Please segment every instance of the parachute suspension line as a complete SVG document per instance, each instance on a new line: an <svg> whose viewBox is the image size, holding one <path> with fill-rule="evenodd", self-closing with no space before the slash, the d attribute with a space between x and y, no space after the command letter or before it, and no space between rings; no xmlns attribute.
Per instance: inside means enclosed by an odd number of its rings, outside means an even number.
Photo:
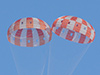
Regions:
<svg viewBox="0 0 100 75"><path fill-rule="evenodd" d="M41 74L39 75L43 75L45 69L47 58L46 58L48 54L48 53L47 49L46 52L47 50L46 55L44 59L44 63Z"/></svg>
<svg viewBox="0 0 100 75"><path fill-rule="evenodd" d="M45 67L46 61L43 66L43 68L41 74L42 75L43 75Z"/></svg>
<svg viewBox="0 0 100 75"><path fill-rule="evenodd" d="M79 59L76 63L76 64L69 75L72 75L74 71L82 59L84 55L85 55L91 44L91 42L84 51L83 49L83 51Z"/></svg>
<svg viewBox="0 0 100 75"><path fill-rule="evenodd" d="M13 50L11 46L10 47L10 48L13 58L16 68L18 75L19 75L18 67L16 61Z"/></svg>
<svg viewBox="0 0 100 75"><path fill-rule="evenodd" d="M49 49L49 53L48 60L48 64L47 75L49 75L50 67L50 63L51 51L51 43L50 41Z"/></svg>

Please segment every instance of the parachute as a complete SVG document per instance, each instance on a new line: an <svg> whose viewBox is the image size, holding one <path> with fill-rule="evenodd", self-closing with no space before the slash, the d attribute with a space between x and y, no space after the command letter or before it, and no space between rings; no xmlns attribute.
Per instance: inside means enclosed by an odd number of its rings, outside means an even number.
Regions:
<svg viewBox="0 0 100 75"><path fill-rule="evenodd" d="M16 60L14 61L18 60L19 66L18 73L21 75L29 74L29 73L33 75L42 75L47 71L47 75L58 75L58 74L62 75L66 74L67 75L72 75L73 72L88 49L90 46L91 45L86 43L92 43L95 37L95 31L91 24L90 24L86 21L78 17L72 16L64 16L57 18L53 23L51 29L50 27L47 23L42 20L38 19L39 18L35 18L29 17L20 19L14 22L9 28L7 34L7 38L9 42L15 45L21 46L18 50L13 50L18 48L14 47L13 49L11 45L11 50L14 58L15 60L15 57L14 57L16 54ZM44 50L41 46L41 48L37 47L34 51L33 48L30 48L31 47L35 47L38 46L43 45L51 41L52 35L52 31L57 35L61 37L70 41L77 42L72 44L67 43L67 47L66 48L66 43L64 44L65 40L63 43L63 41L57 44L54 42L56 42L60 39L55 39L53 42L57 45L56 49L55 47L52 47L52 51L51 50L51 46L47 47L48 46L44 46ZM64 72L60 72L62 67L63 71ZM31 62L29 61L33 59L34 61ZM27 64L27 63L31 64L30 66L28 65ZM51 57L51 51L53 56ZM22 48L24 47L28 47L29 48ZM77 43L82 43L80 44L75 44ZM85 45L80 45L82 44L87 44ZM57 58L55 59L57 60L53 59L51 58ZM59 63L59 60L63 60L61 61ZM28 71L25 71L25 67L26 69ZM55 56L58 55L59 57ZM63 44L63 45L60 44L64 43ZM46 49L49 48L48 50ZM64 60L66 59L67 61ZM29 49L33 49L31 50ZM63 52L62 50L63 48ZM48 62L47 60L48 58ZM66 66L66 70L65 68ZM33 70L34 68L34 72ZM42 68L42 72L41 70ZM73 48L74 47L76 48ZM53 49L54 48L54 51ZM41 49L43 50L40 50ZM32 56L33 54L33 57ZM49 56L46 56L47 55ZM44 60L41 60L42 59ZM28 62L25 62L26 61ZM52 61L54 62L51 62ZM16 65L17 67L17 64ZM47 70L46 69L47 67ZM54 69L51 69L52 68Z"/></svg>
<svg viewBox="0 0 100 75"><path fill-rule="evenodd" d="M7 38L9 42L15 45L26 47L33 47L43 45L47 43L51 40L52 34L52 32L48 24L42 20L37 18L27 17L28 18L23 18L16 21L9 27L7 34Z"/></svg>
<svg viewBox="0 0 100 75"><path fill-rule="evenodd" d="M92 25L88 23L88 22L78 17L72 16L64 16L57 18L53 23L52 27L52 31L57 35L65 39L75 42L85 44L93 42L93 41L95 37L95 31L92 26Z"/></svg>

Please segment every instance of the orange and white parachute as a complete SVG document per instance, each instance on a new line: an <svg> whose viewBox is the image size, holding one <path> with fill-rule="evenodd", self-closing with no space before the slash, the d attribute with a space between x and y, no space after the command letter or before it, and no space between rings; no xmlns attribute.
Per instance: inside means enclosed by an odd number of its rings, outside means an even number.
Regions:
<svg viewBox="0 0 100 75"><path fill-rule="evenodd" d="M23 18L16 21L10 26L7 33L7 37L9 42L15 45L27 47L33 47L43 45L47 43L51 40L52 34L52 32L48 24L42 20L37 18L27 17L29 18Z"/></svg>
<svg viewBox="0 0 100 75"><path fill-rule="evenodd" d="M63 16L58 18L54 21L54 22L52 26L52 31L59 36L65 39L75 42L84 44L93 42L93 41L95 37L95 31L93 27L86 21L80 18L73 16Z"/></svg>

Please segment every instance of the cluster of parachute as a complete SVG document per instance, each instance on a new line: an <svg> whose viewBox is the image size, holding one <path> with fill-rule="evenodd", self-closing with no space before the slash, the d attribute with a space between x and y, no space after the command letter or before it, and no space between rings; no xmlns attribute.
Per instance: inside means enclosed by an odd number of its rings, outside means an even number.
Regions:
<svg viewBox="0 0 100 75"><path fill-rule="evenodd" d="M90 24L86 21L78 17L72 16L64 16L57 18L53 23L51 29L50 27L46 22L40 19L36 18L29 17L27 18L23 18L16 21L9 27L7 34L7 38L9 42L15 45L26 47L34 47L46 44L46 43L50 42L50 41L52 37L52 31L57 35L63 38L63 39L67 39L67 40L79 43L85 44L93 42L93 41L95 37L95 31L91 24Z"/></svg>

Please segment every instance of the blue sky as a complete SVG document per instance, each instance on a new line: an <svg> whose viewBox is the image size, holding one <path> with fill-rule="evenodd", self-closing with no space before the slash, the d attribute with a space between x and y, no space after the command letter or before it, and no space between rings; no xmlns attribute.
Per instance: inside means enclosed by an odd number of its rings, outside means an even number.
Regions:
<svg viewBox="0 0 100 75"><path fill-rule="evenodd" d="M66 75L73 73L72 75L100 75L100 48L99 44L100 32L99 24L100 14L100 1L98 0L53 0L4 0L0 1L0 75L41 75L43 68L44 63L45 63L43 75L47 75L47 72L49 73L48 75ZM63 15L69 15L76 16L82 18L90 23L94 28L96 32L96 36L95 39L91 45L88 44L86 45L79 44L68 41L63 39L59 37L53 33L53 36L51 42L45 45L39 47L31 48L26 48L15 46L11 44L7 41L7 31L10 25L15 21L21 18L28 17L34 17L39 18L45 21L46 21L51 27L54 20ZM51 59L49 61L49 68L48 65L48 59ZM88 48L87 52L85 53L85 50ZM85 55L81 59L81 55ZM49 57L49 52L50 54L50 58ZM80 63L78 62L79 60L80 62ZM74 66L76 65L77 67ZM75 71L74 69L75 67Z"/></svg>

